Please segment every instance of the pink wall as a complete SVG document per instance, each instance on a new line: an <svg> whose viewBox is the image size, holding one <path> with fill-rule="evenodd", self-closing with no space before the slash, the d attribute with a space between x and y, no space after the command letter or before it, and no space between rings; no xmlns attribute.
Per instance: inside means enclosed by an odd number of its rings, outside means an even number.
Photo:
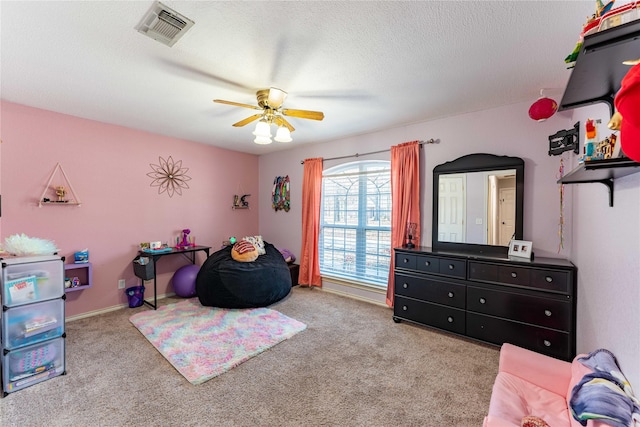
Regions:
<svg viewBox="0 0 640 427"><path fill-rule="evenodd" d="M205 145L37 109L2 101L1 106L2 168L0 172L2 179L2 243L7 236L19 233L54 241L64 256L71 261L75 251L88 247L93 268L93 288L67 294L67 316L76 315L127 303L125 293L117 288L118 279L125 279L127 287L139 284L139 279L134 276L131 260L136 256L139 242L156 240L172 241L182 228L190 228L198 244L210 246L214 252L227 237L258 234L258 157ZM159 194L146 173L151 172L150 163L158 163L158 156L181 161L191 179L182 195ZM57 162L62 165L82 206L38 206L37 202ZM158 265L158 294L173 292L170 281L176 268L189 262L180 255L162 258ZM256 195L248 198L252 210L231 210L235 193ZM61 179L54 179L51 185L65 185ZM147 282L147 296L153 295L149 290L152 282ZM199 253L198 264L204 260L204 253Z"/></svg>
<svg viewBox="0 0 640 427"><path fill-rule="evenodd" d="M563 129L571 129L577 120L583 125L587 117L600 118L607 124L609 111L603 104L588 108L559 112L545 122L535 122L527 116L531 101L482 111L413 124L327 143L296 147L290 150L260 157L260 194L268 198L271 182L276 175L291 175L291 209L288 213L274 211L266 201L260 202L260 231L265 238L298 253L300 249L301 222L302 166L299 161L311 157L337 157L382 150L406 141L434 138L440 140L438 144L424 146L422 153L422 245L431 246L432 172L435 166L463 155L478 152L523 157L525 165L524 239L532 241L536 256L562 257L570 260L578 267L577 352L590 352L602 346L614 352L632 385L640 388L640 366L637 362L640 351L640 325L637 314L640 294L640 173L615 180L615 207L608 207L608 190L604 185L596 183L565 186L564 220L564 248L558 253L560 211L559 188L556 183L561 157L565 164L565 174L577 165L577 156L570 151L558 156L548 156L548 137ZM388 152L375 155L323 162L325 169L345 162L367 159L389 159ZM348 292L358 297L363 293L352 288Z"/></svg>
<svg viewBox="0 0 640 427"><path fill-rule="evenodd" d="M384 150L406 141L436 139L438 143L424 146L421 153L422 181L422 232L421 245L431 247L432 171L437 165L471 153L484 153L522 157L525 162L524 240L532 241L536 256L545 256L571 258L571 230L568 225L565 229L565 248L558 253L559 240L558 229L560 210L558 187L556 183L560 157L548 155L549 144L548 137L559 130L572 128L574 123L570 114L561 111L545 122L535 122L528 117L529 102L408 125L373 133L320 144L297 147L293 149L260 157L260 194L269 197L271 184L275 175L289 175L291 179L291 210L287 213L274 211L266 201L260 202L260 227L262 235L295 252L300 250L300 238L301 216L300 206L303 166L299 161L311 157L331 158ZM352 161L376 159L389 160L389 151L377 154L323 162L325 168ZM564 213L566 219L572 216L572 205L566 202ZM564 156L566 162L570 155L566 152Z"/></svg>
<svg viewBox="0 0 640 427"><path fill-rule="evenodd" d="M640 173L614 180L614 207L609 207L607 186L597 183L574 185L568 195L576 213L572 219L574 240L572 261L579 267L578 282L578 351L603 347L614 352L627 378L637 391L640 386L640 324L637 313L640 302ZM573 110L573 121L584 124L587 118L602 119L599 131L605 130L609 115L608 105L602 103Z"/></svg>

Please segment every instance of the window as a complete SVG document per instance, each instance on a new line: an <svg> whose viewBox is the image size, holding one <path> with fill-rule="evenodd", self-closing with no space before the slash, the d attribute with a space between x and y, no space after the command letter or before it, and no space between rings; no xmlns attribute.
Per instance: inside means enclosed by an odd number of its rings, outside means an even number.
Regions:
<svg viewBox="0 0 640 427"><path fill-rule="evenodd" d="M390 161L363 161L345 164L328 169L323 173L322 186L321 219L319 251L320 271L324 275L351 279L363 283L386 287L387 285L391 253L391 206Z"/></svg>

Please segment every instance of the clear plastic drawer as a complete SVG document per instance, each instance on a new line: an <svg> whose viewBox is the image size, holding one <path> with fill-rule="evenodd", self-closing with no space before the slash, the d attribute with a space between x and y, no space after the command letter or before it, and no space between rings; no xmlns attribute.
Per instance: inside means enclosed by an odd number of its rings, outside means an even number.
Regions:
<svg viewBox="0 0 640 427"><path fill-rule="evenodd" d="M2 339L3 347L10 350L15 348L33 344L61 336L64 332L64 301L61 299L56 299L43 302L20 306L14 308L10 308L2 313Z"/></svg>
<svg viewBox="0 0 640 427"><path fill-rule="evenodd" d="M57 338L52 340L17 349L11 350L2 356L3 384L5 392L10 393L38 383L64 373L65 369L64 338Z"/></svg>
<svg viewBox="0 0 640 427"><path fill-rule="evenodd" d="M64 294L64 265L61 257L50 256L2 259L2 305L9 307L42 301L59 298Z"/></svg>

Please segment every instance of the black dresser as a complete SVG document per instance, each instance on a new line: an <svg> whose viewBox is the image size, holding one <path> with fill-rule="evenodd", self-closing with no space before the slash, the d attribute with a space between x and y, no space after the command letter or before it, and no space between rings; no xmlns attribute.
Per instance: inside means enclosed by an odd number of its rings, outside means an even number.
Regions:
<svg viewBox="0 0 640 427"><path fill-rule="evenodd" d="M488 343L499 345L506 342L564 360L571 360L576 354L576 315L577 269L570 261L557 258L537 258L533 260L486 256L478 256L463 252L433 251L425 246L413 249L395 248L395 272L394 321L405 320L459 334Z"/></svg>

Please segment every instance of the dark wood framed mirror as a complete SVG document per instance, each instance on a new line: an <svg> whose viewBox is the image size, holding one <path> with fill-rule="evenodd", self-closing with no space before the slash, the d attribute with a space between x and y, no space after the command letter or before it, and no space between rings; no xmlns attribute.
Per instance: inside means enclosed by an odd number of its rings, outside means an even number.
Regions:
<svg viewBox="0 0 640 427"><path fill-rule="evenodd" d="M510 239L523 240L524 160L518 157L500 156L483 153L467 155L434 167L433 175L432 250L439 250L471 252L489 255L507 255Z"/></svg>

